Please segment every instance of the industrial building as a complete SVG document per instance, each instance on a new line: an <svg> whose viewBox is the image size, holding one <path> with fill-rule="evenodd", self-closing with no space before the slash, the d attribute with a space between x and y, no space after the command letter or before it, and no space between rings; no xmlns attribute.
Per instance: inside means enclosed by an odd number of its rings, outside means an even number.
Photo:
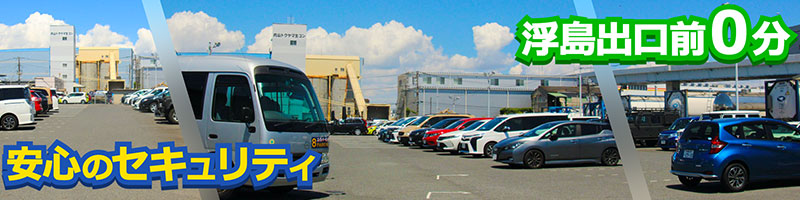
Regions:
<svg viewBox="0 0 800 200"><path fill-rule="evenodd" d="M437 113L445 109L459 113L466 113L478 116L497 116L501 108L508 107L531 107L531 93L540 86L577 86L577 79L573 76L508 75L489 73L471 73L427 72L416 71L402 74L398 76L398 91L396 113L399 117Z"/></svg>

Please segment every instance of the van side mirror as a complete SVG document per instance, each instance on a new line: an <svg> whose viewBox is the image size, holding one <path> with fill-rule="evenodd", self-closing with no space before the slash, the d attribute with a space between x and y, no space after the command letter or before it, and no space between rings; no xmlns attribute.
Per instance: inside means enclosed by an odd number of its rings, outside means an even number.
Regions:
<svg viewBox="0 0 800 200"><path fill-rule="evenodd" d="M253 109L250 107L243 107L242 109L243 119L242 117L243 122L247 123L251 123L254 122L255 115Z"/></svg>

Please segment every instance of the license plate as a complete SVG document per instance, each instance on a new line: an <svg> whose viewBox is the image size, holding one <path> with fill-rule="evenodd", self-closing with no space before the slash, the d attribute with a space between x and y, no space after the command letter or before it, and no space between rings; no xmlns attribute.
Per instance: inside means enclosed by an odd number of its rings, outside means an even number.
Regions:
<svg viewBox="0 0 800 200"><path fill-rule="evenodd" d="M661 140L660 142L661 144L665 144L667 142L665 140Z"/></svg>
<svg viewBox="0 0 800 200"><path fill-rule="evenodd" d="M497 160L497 154L492 154L492 160Z"/></svg>
<svg viewBox="0 0 800 200"><path fill-rule="evenodd" d="M689 158L689 159L693 158L694 151L692 150L684 150L683 154L683 158Z"/></svg>

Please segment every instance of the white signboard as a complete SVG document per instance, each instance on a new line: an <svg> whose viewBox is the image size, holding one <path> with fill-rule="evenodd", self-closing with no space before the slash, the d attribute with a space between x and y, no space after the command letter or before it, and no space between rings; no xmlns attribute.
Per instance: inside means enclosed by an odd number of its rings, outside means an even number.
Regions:
<svg viewBox="0 0 800 200"><path fill-rule="evenodd" d="M771 106L768 111L772 117L776 119L793 118L797 114L796 111L797 94L792 85L789 82L783 81L781 82L776 82L772 89L768 95L769 100Z"/></svg>

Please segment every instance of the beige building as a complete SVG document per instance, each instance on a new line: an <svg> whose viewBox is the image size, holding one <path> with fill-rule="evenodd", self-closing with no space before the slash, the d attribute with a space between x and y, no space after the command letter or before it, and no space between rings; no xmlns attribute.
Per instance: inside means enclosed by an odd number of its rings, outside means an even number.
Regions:
<svg viewBox="0 0 800 200"><path fill-rule="evenodd" d="M350 117L356 117L367 118L367 105L362 93L359 82L361 74L362 59L357 56L342 56L320 55L306 55L306 73L315 89L321 105L326 114L328 120Z"/></svg>
<svg viewBox="0 0 800 200"><path fill-rule="evenodd" d="M113 88L121 84L124 86L124 80L119 75L118 70L118 66L120 62L119 47L83 47L80 48L76 57L76 66L75 73L78 80L78 85L76 87L80 91L109 90L109 84Z"/></svg>

